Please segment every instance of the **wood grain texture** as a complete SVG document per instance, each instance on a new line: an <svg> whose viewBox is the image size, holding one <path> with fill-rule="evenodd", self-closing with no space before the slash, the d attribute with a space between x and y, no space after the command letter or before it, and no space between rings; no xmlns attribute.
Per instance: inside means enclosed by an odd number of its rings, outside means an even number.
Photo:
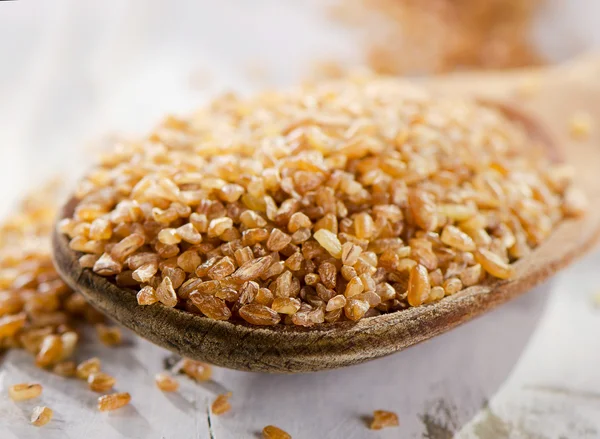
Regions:
<svg viewBox="0 0 600 439"><path fill-rule="evenodd" d="M53 239L54 259L61 274L72 287L81 291L92 304L138 334L159 345L185 356L238 370L292 373L331 369L359 363L391 354L440 334L493 308L531 289L592 247L600 231L600 209L596 208L583 218L562 222L549 239L526 258L516 263L516 277L508 282L495 282L470 288L433 304L361 320L357 323L345 322L309 328L279 326L264 328L253 327L245 324L211 320L157 304L144 307L138 307L134 291L119 288L108 280L80 267L77 253L69 249L67 238L55 232ZM593 206L600 204L600 192L594 175L600 160L600 148L572 141L564 132L570 114L563 114L566 107L559 102L568 96L558 93L540 92L537 98L516 107L510 101L524 75L498 77L481 75L452 77L430 82L427 86L439 93L450 93L485 98L503 98L508 114L522 121L534 136L553 140L552 148L557 147L578 170L578 184L585 189ZM568 75L561 73L555 75L559 82L555 86L568 83ZM65 208L64 215L69 217L74 206L73 200ZM486 95L485 90L493 90L496 94ZM598 101L589 104L599 106Z"/></svg>

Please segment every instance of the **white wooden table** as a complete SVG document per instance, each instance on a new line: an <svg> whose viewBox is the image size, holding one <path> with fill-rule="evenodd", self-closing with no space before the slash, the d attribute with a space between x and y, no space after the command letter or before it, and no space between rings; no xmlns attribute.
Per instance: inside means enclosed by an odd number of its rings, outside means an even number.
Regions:
<svg viewBox="0 0 600 439"><path fill-rule="evenodd" d="M0 438L89 439L121 438L210 439L255 438L264 425L275 424L289 431L295 438L418 438L443 439L452 438L498 439L583 439L600 437L600 311L592 305L592 295L600 289L597 273L600 254L593 255L568 270L553 283L440 337L393 356L342 370L295 376L266 375L215 369L214 380L200 385L183 378L179 394L164 394L154 387L153 374L162 370L169 353L129 334L127 345L113 349L89 343L80 353L81 357L101 356L105 369L118 378L118 389L132 393L132 405L113 413L98 413L95 408L96 396L81 382L65 380L35 368L26 352L10 352L0 360ZM140 131L167 111L188 111L218 90L230 87L246 91L262 86L244 73L250 62L265 61L268 83L285 84L301 78L311 60L338 52L351 61L360 58L350 50L353 35L326 22L313 1L289 2L270 0L210 2L143 0L97 2L24 0L0 3L0 59L5 60L0 71L0 213L5 212L16 197L48 176L66 170L75 176L89 159L84 145L109 131ZM546 47L559 57L578 46L566 42L600 43L593 19L599 5L591 0L572 1L562 6L555 0L545 20L554 23L559 16L572 24L557 23L538 32ZM9 384L33 380L44 384L42 402L55 410L54 420L40 430L28 425L29 412L38 402L14 404L5 395ZM377 432L367 430L365 420L376 408L397 411L402 426ZM233 410L220 418L209 414L208 407L216 394L231 390ZM199 88L197 78L209 74L213 80ZM566 33L558 38L554 28Z"/></svg>

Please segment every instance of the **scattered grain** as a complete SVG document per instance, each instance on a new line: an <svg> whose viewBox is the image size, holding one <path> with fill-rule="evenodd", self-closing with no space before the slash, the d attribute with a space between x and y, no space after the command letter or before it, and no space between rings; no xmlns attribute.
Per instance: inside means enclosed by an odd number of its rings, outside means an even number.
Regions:
<svg viewBox="0 0 600 439"><path fill-rule="evenodd" d="M80 379L87 380L91 374L99 372L101 367L101 363L99 358L94 357L80 363L76 369L76 376Z"/></svg>
<svg viewBox="0 0 600 439"><path fill-rule="evenodd" d="M104 344L108 346L119 346L122 342L122 333L120 328L116 326L109 327L103 324L96 324L96 330L99 340Z"/></svg>
<svg viewBox="0 0 600 439"><path fill-rule="evenodd" d="M330 231L326 229L320 229L314 233L313 237L330 255L337 259L340 259L342 255L342 247L340 242L338 238L335 234Z"/></svg>
<svg viewBox="0 0 600 439"><path fill-rule="evenodd" d="M232 314L225 301L214 296L197 293L190 294L190 299L195 306L206 316L215 320L228 320Z"/></svg>
<svg viewBox="0 0 600 439"><path fill-rule="evenodd" d="M116 379L108 374L101 372L94 372L89 375L87 380L89 388L93 391L101 393L105 392L113 388L116 383Z"/></svg>
<svg viewBox="0 0 600 439"><path fill-rule="evenodd" d="M171 308L177 306L178 299L171 280L169 277L165 277L160 284L156 290L156 299L164 305Z"/></svg>
<svg viewBox="0 0 600 439"><path fill-rule="evenodd" d="M181 370L188 376L193 379L200 382L207 381L211 379L212 375L212 367L205 363L185 358L183 362Z"/></svg>
<svg viewBox="0 0 600 439"><path fill-rule="evenodd" d="M292 436L283 430L277 427L272 425L267 425L269 426L264 427L262 431L262 435L263 439L292 439Z"/></svg>
<svg viewBox="0 0 600 439"><path fill-rule="evenodd" d="M32 383L24 383L20 384L16 384L9 387L8 392L10 398L14 401L20 401L32 399L37 397L41 395L42 391L42 387L40 384Z"/></svg>
<svg viewBox="0 0 600 439"><path fill-rule="evenodd" d="M126 392L122 393L117 393L106 395L99 397L97 403L97 407L99 411L112 411L123 407L129 404L131 400L130 394Z"/></svg>
<svg viewBox="0 0 600 439"><path fill-rule="evenodd" d="M378 430L389 427L395 427L399 426L399 420L397 414L393 412L382 410L375 410L373 414L373 420L370 426L371 430Z"/></svg>
<svg viewBox="0 0 600 439"><path fill-rule="evenodd" d="M52 371L58 375L65 377L74 377L76 373L76 366L75 362L71 361L67 361L56 364L53 368Z"/></svg>
<svg viewBox="0 0 600 439"><path fill-rule="evenodd" d="M38 427L42 426L48 423L52 419L53 415L53 410L47 407L43 406L38 406L33 409L31 417L31 424Z"/></svg>
<svg viewBox="0 0 600 439"><path fill-rule="evenodd" d="M41 368L51 366L59 361L63 358L63 344L60 336L52 334L53 335L47 335L43 340L39 351L35 360L37 366Z"/></svg>
<svg viewBox="0 0 600 439"><path fill-rule="evenodd" d="M213 414L217 415L221 415L226 413L231 410L231 405L228 399L232 396L232 392L227 393L218 395L211 406L211 410Z"/></svg>
<svg viewBox="0 0 600 439"><path fill-rule="evenodd" d="M159 389L165 392L176 392L179 388L179 382L172 376L169 373L163 372L155 375L155 383Z"/></svg>

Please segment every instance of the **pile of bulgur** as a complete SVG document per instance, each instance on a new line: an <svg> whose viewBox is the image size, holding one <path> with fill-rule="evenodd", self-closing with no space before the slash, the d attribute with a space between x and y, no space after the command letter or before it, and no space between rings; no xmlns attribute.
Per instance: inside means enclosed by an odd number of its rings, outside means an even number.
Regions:
<svg viewBox="0 0 600 439"><path fill-rule="evenodd" d="M509 279L514 273L513 263L545 240L562 217L581 214L585 207L582 195L571 187L571 168L549 163L543 147L521 125L494 108L463 99L429 96L425 91L397 80L369 77L306 85L284 92L267 92L245 100L227 94L189 118L169 117L145 138L117 144L111 153L104 155L75 191L78 202L72 217L62 220L59 229L70 237L70 248L82 253L80 264L124 287L135 288L140 306L157 303L220 320L242 320L255 325L293 324L303 326L359 319L433 302L491 278Z"/></svg>

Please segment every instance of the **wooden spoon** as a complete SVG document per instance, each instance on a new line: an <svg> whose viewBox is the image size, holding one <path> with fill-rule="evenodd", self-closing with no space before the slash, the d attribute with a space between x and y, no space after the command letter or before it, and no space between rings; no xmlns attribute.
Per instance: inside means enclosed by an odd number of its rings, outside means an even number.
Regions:
<svg viewBox="0 0 600 439"><path fill-rule="evenodd" d="M88 269L82 269L78 262L79 255L68 247L68 238L55 231L53 238L54 259L59 272L71 287L80 291L97 308L146 339L184 356L239 370L294 373L330 369L359 363L393 353L440 334L493 308L529 290L590 249L600 233L600 185L596 176L600 166L600 126L596 127L587 141L574 141L569 134L568 120L575 112L584 111L600 117L600 84L593 83L600 70L600 62L586 61L566 67L505 73L462 74L426 80L424 85L442 93L465 95L502 102L509 115L525 122L532 135L545 137L552 152L561 154L577 168L577 184L588 193L592 208L586 217L562 222L548 240L528 256L515 264L517 274L513 280L472 287L436 303L352 322L325 324L312 328L289 326L259 327L225 321L216 321L162 305L138 306L135 291L121 288ZM73 200L64 209L63 216L71 216L75 204Z"/></svg>

